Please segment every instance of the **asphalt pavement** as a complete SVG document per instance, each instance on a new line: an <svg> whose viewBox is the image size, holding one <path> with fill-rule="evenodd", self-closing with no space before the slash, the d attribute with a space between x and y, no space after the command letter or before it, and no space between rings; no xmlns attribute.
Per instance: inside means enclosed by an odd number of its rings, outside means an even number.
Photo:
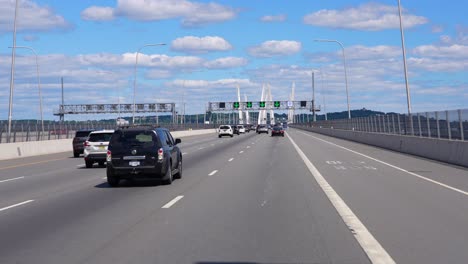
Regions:
<svg viewBox="0 0 468 264"><path fill-rule="evenodd" d="M71 152L4 161L0 161L0 263L250 263L392 263L466 263L468 259L467 245L468 241L468 169L289 128L286 137L273 137L251 133L233 137L218 138L215 134L184 138L180 146L183 153L184 177L168 186L155 181L122 182L118 188L111 188L106 184L104 167L85 168L83 158L73 158Z"/></svg>

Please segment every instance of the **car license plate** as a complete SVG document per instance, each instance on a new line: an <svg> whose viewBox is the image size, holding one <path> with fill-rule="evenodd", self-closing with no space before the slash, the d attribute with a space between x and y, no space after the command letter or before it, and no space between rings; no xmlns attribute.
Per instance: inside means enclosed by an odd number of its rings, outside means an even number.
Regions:
<svg viewBox="0 0 468 264"><path fill-rule="evenodd" d="M139 166L140 164L140 162L138 161L131 161L130 160L129 165L134 167L136 166Z"/></svg>
<svg viewBox="0 0 468 264"><path fill-rule="evenodd" d="M105 146L99 146L99 149L105 149Z"/></svg>

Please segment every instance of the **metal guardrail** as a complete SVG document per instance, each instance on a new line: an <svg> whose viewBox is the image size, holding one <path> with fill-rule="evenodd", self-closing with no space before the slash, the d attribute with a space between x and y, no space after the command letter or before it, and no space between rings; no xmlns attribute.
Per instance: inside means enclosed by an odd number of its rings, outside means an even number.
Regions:
<svg viewBox="0 0 468 264"><path fill-rule="evenodd" d="M416 113L409 116L405 114L393 114L378 115L366 117L360 117L349 119L332 120L303 123L296 123L293 125L323 128L349 130L376 133L394 134L453 140L468 140L468 109L462 109L458 110L450 110L430 112ZM411 129L411 118L413 125L413 129Z"/></svg>
<svg viewBox="0 0 468 264"><path fill-rule="evenodd" d="M44 132L42 134L41 125L37 123L13 122L11 130L10 138L8 138L7 125L5 122L0 124L0 144L5 143L25 142L46 140L69 139L74 137L76 131L86 129L113 129L118 128L116 124L112 122L75 122L69 123L51 122L45 124ZM168 124L160 123L159 126L168 128L171 131L177 131L193 129L206 129L216 127L212 124L193 123L177 124Z"/></svg>

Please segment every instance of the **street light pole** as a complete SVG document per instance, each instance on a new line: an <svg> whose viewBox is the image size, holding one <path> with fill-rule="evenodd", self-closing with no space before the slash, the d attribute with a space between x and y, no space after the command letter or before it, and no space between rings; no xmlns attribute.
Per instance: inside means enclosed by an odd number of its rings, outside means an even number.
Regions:
<svg viewBox="0 0 468 264"><path fill-rule="evenodd" d="M135 124L135 105L136 91L137 73L138 56L141 50L142 49L149 46L160 46L167 45L164 43L158 43L154 44L146 44L141 47L137 50L136 57L136 59L134 69L134 84L133 103L133 110L132 123Z"/></svg>
<svg viewBox="0 0 468 264"><path fill-rule="evenodd" d="M411 135L414 135L414 129L412 115L410 91L409 84L407 67L406 54L405 43L404 36L404 32L402 22L402 18L401 5L400 0L398 0L399 20L400 26L401 40L402 52L404 68L405 80L407 99L407 105L408 115L410 122Z"/></svg>
<svg viewBox="0 0 468 264"><path fill-rule="evenodd" d="M43 103L42 96L40 79L39 70L38 57L37 53L32 47L24 46L17 46L14 48L19 48L31 50L34 54L35 56L36 66L37 78L39 95L40 107L41 125L42 134L41 138L44 134L44 128L43 109ZM10 47L8 48L12 48L14 47Z"/></svg>
<svg viewBox="0 0 468 264"><path fill-rule="evenodd" d="M350 105L349 98L348 82L347 73L347 65L346 60L345 51L344 47L342 43L336 40L320 39L316 39L313 41L320 42L334 42L340 45L342 49L342 54L344 69L345 76L346 90L347 101L348 115L348 119L351 119Z"/></svg>
<svg viewBox="0 0 468 264"><path fill-rule="evenodd" d="M16 43L16 36L17 22L18 4L18 0L16 0L15 9L14 23L13 38L12 58L11 65L10 87L9 102L8 124L8 136L7 140L8 144L10 142L11 134L12 111L13 102L14 82L15 61Z"/></svg>

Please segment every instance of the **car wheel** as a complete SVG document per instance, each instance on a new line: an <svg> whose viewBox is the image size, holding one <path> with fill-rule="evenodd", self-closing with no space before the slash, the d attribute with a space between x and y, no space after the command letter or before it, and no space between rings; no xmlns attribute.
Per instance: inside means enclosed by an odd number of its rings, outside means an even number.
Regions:
<svg viewBox="0 0 468 264"><path fill-rule="evenodd" d="M78 152L74 152L73 154L75 158L79 157L80 153Z"/></svg>
<svg viewBox="0 0 468 264"><path fill-rule="evenodd" d="M181 179L182 177L183 167L182 163L182 159L180 156L178 166L178 173L175 175L177 179Z"/></svg>
<svg viewBox="0 0 468 264"><path fill-rule="evenodd" d="M118 187L118 185L120 181L120 179L112 174L110 171L110 169L107 169L107 181L109 185L109 186L114 187Z"/></svg>
<svg viewBox="0 0 468 264"><path fill-rule="evenodd" d="M234 135L230 135L231 139L233 136Z"/></svg>
<svg viewBox="0 0 468 264"><path fill-rule="evenodd" d="M217 136L220 138L221 138L221 135Z"/></svg>
<svg viewBox="0 0 468 264"><path fill-rule="evenodd" d="M172 165L169 161L169 165L168 167L164 178L166 179L163 180L163 184L168 185L172 184L173 180L172 169Z"/></svg>
<svg viewBox="0 0 468 264"><path fill-rule="evenodd" d="M86 168L92 168L93 164L93 161L91 161L87 160L86 162L85 160Z"/></svg>

